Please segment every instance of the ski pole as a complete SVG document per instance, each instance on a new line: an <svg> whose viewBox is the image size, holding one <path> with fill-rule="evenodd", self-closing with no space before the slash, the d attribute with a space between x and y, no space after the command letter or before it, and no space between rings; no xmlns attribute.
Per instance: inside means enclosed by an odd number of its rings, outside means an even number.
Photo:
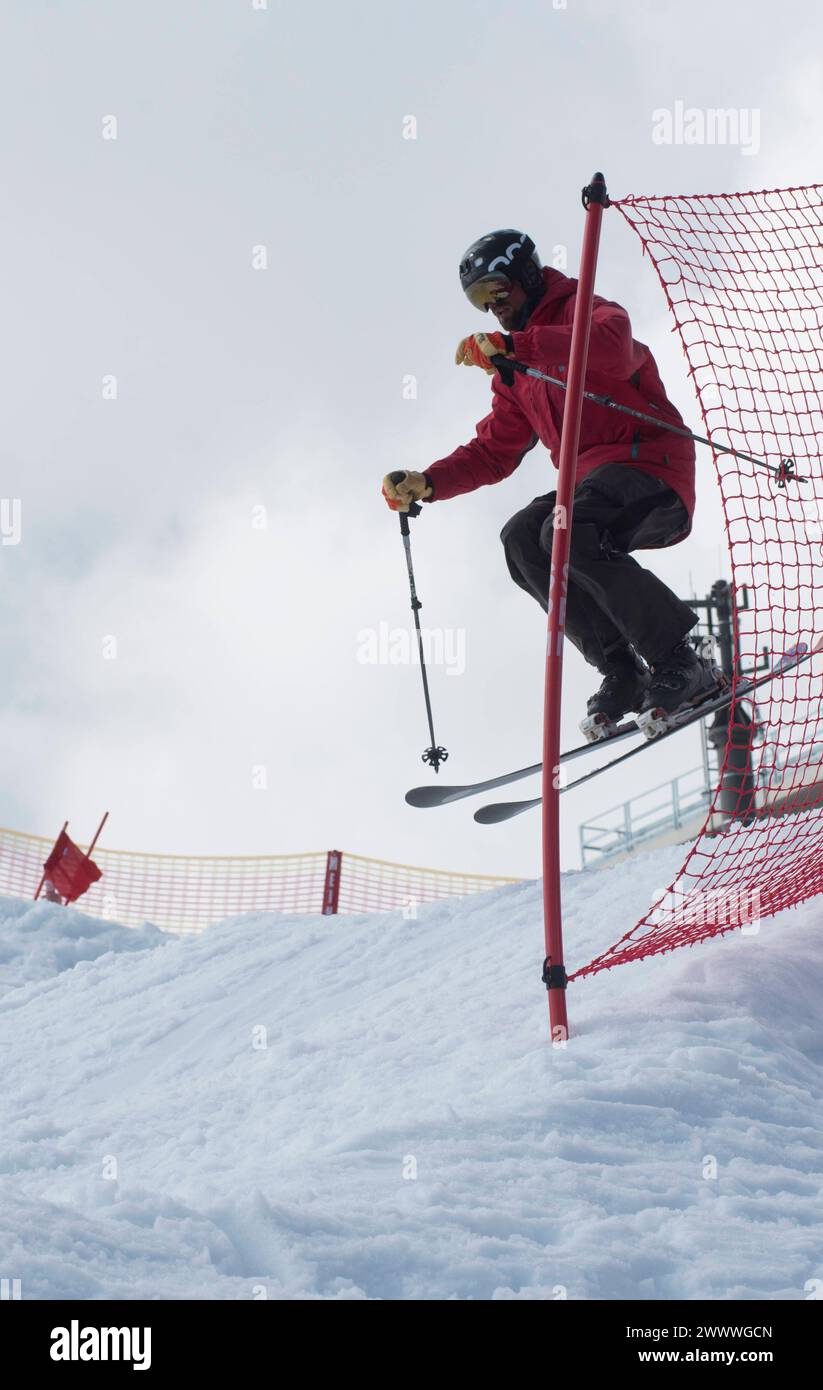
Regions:
<svg viewBox="0 0 823 1390"><path fill-rule="evenodd" d="M707 445L716 452L726 454L766 469L776 477L778 487L784 488L789 480L805 484L810 479L797 476L794 471L796 461L791 457L781 459L780 465L776 467L757 457L745 452L736 450L730 446L696 434L688 430L614 401L611 397L583 390L584 399L609 408L696 442ZM512 385L515 371L555 386L565 391L568 384L500 353L490 358L506 385Z"/></svg>
<svg viewBox="0 0 823 1390"><path fill-rule="evenodd" d="M410 541L409 518L418 516L422 510L419 504L412 502L407 512L399 512L400 529L406 558L411 598L411 607L414 615L428 725L431 742L429 747L422 753L422 760L432 766L436 774L439 770L439 765L448 759L448 751L436 743L419 614L422 604L417 595L412 561ZM390 475L392 483L396 484L404 479L404 471L396 471Z"/></svg>

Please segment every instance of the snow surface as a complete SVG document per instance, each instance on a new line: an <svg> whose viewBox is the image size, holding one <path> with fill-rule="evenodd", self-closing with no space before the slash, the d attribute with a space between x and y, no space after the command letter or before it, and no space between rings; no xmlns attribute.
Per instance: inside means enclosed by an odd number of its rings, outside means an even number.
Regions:
<svg viewBox="0 0 823 1390"><path fill-rule="evenodd" d="M568 991L573 1038L565 1049L548 1046L546 998L539 979L542 937L539 885L524 883L471 899L432 905L409 921L400 913L333 918L266 915L233 919L190 939L117 927L50 904L0 903L0 1041L4 1077L0 1150L0 1275L21 1280L23 1298L193 1298L805 1299L823 1276L823 898L763 923L758 934L737 934L587 978ZM564 876L567 952L572 969L615 940L673 876L683 852L675 846L600 872Z"/></svg>

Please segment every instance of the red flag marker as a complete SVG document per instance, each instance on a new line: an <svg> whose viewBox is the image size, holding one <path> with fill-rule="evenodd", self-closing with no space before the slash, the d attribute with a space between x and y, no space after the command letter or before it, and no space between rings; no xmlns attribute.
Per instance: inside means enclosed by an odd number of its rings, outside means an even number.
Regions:
<svg viewBox="0 0 823 1390"><path fill-rule="evenodd" d="M47 894L52 901L62 900L65 905L74 902L88 890L91 885L102 877L102 872L90 857L108 816L106 812L88 849L85 853L71 840L66 831L68 820L64 825L53 848L43 866L44 871L34 897L38 899L45 882L51 886Z"/></svg>

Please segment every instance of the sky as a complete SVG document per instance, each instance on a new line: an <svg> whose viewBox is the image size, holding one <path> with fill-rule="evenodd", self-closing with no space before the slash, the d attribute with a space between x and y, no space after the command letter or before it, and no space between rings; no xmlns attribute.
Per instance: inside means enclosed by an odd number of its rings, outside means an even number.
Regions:
<svg viewBox="0 0 823 1390"><path fill-rule="evenodd" d="M334 847L411 864L527 876L540 872L539 820L529 815L498 828L476 827L467 804L425 814L404 805L404 789L431 777L419 758L428 741L417 666L380 659L380 637L409 627L409 598L397 521L380 500L380 478L393 468L423 468L470 438L489 405L488 378L453 366L455 342L486 325L461 294L456 265L469 242L496 226L518 226L575 275L584 221L579 189L600 168L613 195L742 191L815 182L821 138L821 18L806 4L583 0L340 5L241 0L9 2L0 21L0 119L3 177L1 495L20 506L19 542L2 545L2 825L48 835L67 819L81 841L109 809L108 847L184 853L281 853ZM539 445L505 483L425 509L412 534L423 624L445 633L444 659L429 673L438 739L451 754L441 778L470 782L540 758L545 617L508 577L498 536L507 517L555 483L551 459ZM670 394L695 429L701 421L656 275L623 218L605 213L596 288L629 309L636 337L652 346ZM701 762L693 731L564 799L563 864L577 865L578 823ZM685 598L729 573L711 456L700 453L695 531L686 543L646 561ZM747 144L660 144L653 114L677 105L756 112ZM567 646L562 745L579 742L576 727L598 676Z"/></svg>

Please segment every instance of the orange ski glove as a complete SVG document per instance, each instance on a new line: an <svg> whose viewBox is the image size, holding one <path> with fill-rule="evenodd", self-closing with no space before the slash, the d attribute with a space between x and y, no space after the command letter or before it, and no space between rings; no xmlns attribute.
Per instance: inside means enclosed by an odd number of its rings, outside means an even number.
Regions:
<svg viewBox="0 0 823 1390"><path fill-rule="evenodd" d="M497 370L490 360L495 355L513 356L512 341L509 335L498 332L488 334L481 332L466 337L459 343L455 355L456 365L479 366L489 374L493 374Z"/></svg>
<svg viewBox="0 0 823 1390"><path fill-rule="evenodd" d="M431 495L432 488L423 473L412 471L405 471L401 473L396 472L385 476L382 485L382 493L390 509L407 513L412 502L422 501Z"/></svg>

